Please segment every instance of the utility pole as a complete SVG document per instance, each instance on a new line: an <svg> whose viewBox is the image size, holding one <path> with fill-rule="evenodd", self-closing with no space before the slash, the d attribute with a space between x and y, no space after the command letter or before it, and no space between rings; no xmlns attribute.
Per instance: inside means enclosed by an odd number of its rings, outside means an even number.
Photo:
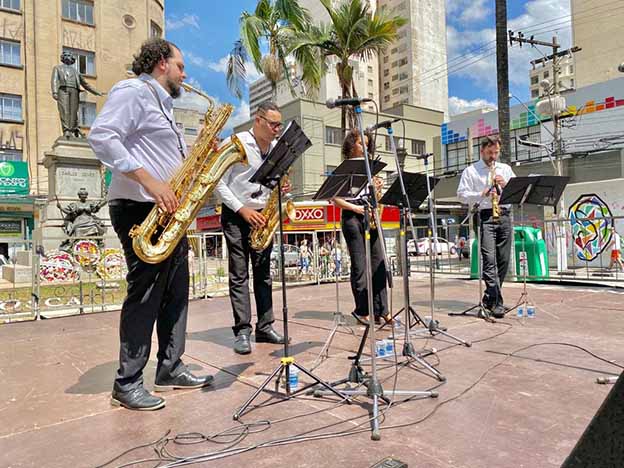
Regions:
<svg viewBox="0 0 624 468"><path fill-rule="evenodd" d="M562 158L563 154L563 144L561 136L560 113L563 109L559 108L561 99L559 81L560 65L559 67L560 46L555 35L550 42L541 41L534 39L534 35L527 39L522 32L518 32L516 37L513 31L509 31L509 36L510 46L517 42L521 48L523 44L528 44L534 47L539 46L548 47L552 49L552 55L546 58L552 60L553 66L553 84L546 89L552 114L553 126L553 136L554 138L552 154L556 164L556 176L563 176ZM565 205L564 196L562 195L559 202L558 213L559 211L558 221L555 231L556 235L557 255L557 267L559 272L567 270L567 250L566 233L563 221L568 218L565 213ZM571 48L569 52L581 50L578 48ZM554 105L553 98L555 99Z"/></svg>
<svg viewBox="0 0 624 468"><path fill-rule="evenodd" d="M502 160L509 163L511 162L510 126L509 105L509 72L508 59L507 36L507 0L496 0L495 8L496 26L496 46L497 68L498 112L498 120L499 134L501 141L501 146Z"/></svg>

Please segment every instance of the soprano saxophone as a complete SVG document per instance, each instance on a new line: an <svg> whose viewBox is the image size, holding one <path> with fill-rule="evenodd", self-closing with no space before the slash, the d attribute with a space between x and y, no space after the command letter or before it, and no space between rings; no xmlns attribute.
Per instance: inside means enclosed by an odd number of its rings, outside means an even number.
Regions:
<svg viewBox="0 0 624 468"><path fill-rule="evenodd" d="M495 162L492 162L490 169L491 191L492 217L494 221L497 221L500 217L499 194L498 187L495 181L496 173Z"/></svg>
<svg viewBox="0 0 624 468"><path fill-rule="evenodd" d="M180 169L170 181L170 185L180 204L174 213L165 213L156 206L151 211L140 226L134 225L129 234L133 241L133 248L138 257L146 263L154 264L162 262L171 255L208 197L213 193L220 179L233 164L239 163L248 164L246 152L243 145L235 135L225 144L215 149L218 136L233 111L233 106L226 104L216 109L214 100L202 92L184 83L182 86L187 90L198 93L211 103L204 117L204 124L188 156Z"/></svg>

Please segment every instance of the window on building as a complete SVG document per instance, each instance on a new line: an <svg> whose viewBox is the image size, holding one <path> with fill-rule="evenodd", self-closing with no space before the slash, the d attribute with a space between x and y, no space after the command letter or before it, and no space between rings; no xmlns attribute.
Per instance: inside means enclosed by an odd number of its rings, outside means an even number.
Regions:
<svg viewBox="0 0 624 468"><path fill-rule="evenodd" d="M22 150L12 149L4 149L0 150L0 161L22 161L23 159L23 154Z"/></svg>
<svg viewBox="0 0 624 468"><path fill-rule="evenodd" d="M568 67L569 73L569 74L573 74L574 73L574 69L573 65L571 65Z"/></svg>
<svg viewBox="0 0 624 468"><path fill-rule="evenodd" d="M532 89L531 92L531 98L535 98L539 97L539 90L537 89Z"/></svg>
<svg viewBox="0 0 624 468"><path fill-rule="evenodd" d="M390 97L389 95L385 95L384 98L384 103L386 103L390 101Z"/></svg>
<svg viewBox="0 0 624 468"><path fill-rule="evenodd" d="M62 0L62 17L68 19L75 21L92 25L94 24L93 13L93 3L85 0Z"/></svg>
<svg viewBox="0 0 624 468"><path fill-rule="evenodd" d="M22 115L22 97L18 95L0 93L0 120L5 120L21 122L23 120Z"/></svg>
<svg viewBox="0 0 624 468"><path fill-rule="evenodd" d="M406 58L402 58L399 62L399 66L402 66L407 65L408 61L408 59Z"/></svg>
<svg viewBox="0 0 624 468"><path fill-rule="evenodd" d="M386 64L388 63L389 59L388 55L387 57L386 55L383 60L383 63Z"/></svg>
<svg viewBox="0 0 624 468"><path fill-rule="evenodd" d="M341 145L343 140L343 134L341 129L335 127L325 126L325 143L328 144Z"/></svg>
<svg viewBox="0 0 624 468"><path fill-rule="evenodd" d="M539 80L539 76L537 75L533 75L535 76L532 76L530 81L531 85L535 85L538 84Z"/></svg>
<svg viewBox="0 0 624 468"><path fill-rule="evenodd" d="M184 129L184 133L187 135L189 135L194 136L198 134L198 128L188 127Z"/></svg>
<svg viewBox="0 0 624 468"><path fill-rule="evenodd" d="M152 21L150 23L150 37L162 37L162 28L158 25Z"/></svg>
<svg viewBox="0 0 624 468"><path fill-rule="evenodd" d="M399 88L394 88L392 91L392 95L398 95L399 93Z"/></svg>
<svg viewBox="0 0 624 468"><path fill-rule="evenodd" d="M572 79L570 79L570 87L573 88L575 87L575 81L572 77Z"/></svg>
<svg viewBox="0 0 624 468"><path fill-rule="evenodd" d="M384 138L384 147L385 151L389 151L388 152L392 150L390 137L391 138L394 138L388 135L385 135ZM396 142L395 143L396 145Z"/></svg>
<svg viewBox="0 0 624 468"><path fill-rule="evenodd" d="M454 170L458 170L462 169L466 167L466 160L468 152L467 147L467 141L462 141L464 142L453 143L446 145L446 171Z"/></svg>
<svg viewBox="0 0 624 468"><path fill-rule="evenodd" d="M425 141L412 139L411 142L411 154L419 155L427 153L426 152L426 143Z"/></svg>
<svg viewBox="0 0 624 468"><path fill-rule="evenodd" d="M0 64L17 66L21 65L20 43L8 40L0 39Z"/></svg>
<svg viewBox="0 0 624 468"><path fill-rule="evenodd" d="M373 71L373 67L369 65L370 66L367 66L368 73L372 73Z"/></svg>
<svg viewBox="0 0 624 468"><path fill-rule="evenodd" d="M387 69L385 69L383 75L385 77L389 76L389 70Z"/></svg>
<svg viewBox="0 0 624 468"><path fill-rule="evenodd" d="M400 94L405 94L409 92L409 87L407 86L401 86L399 89Z"/></svg>
<svg viewBox="0 0 624 468"><path fill-rule="evenodd" d="M372 79L368 79L368 85L369 87L373 87L374 85L373 81Z"/></svg>
<svg viewBox="0 0 624 468"><path fill-rule="evenodd" d="M95 103L83 101L79 103L79 127L91 127L96 117L96 105Z"/></svg>
<svg viewBox="0 0 624 468"><path fill-rule="evenodd" d="M398 79L398 74L396 74L392 76L392 81L397 81Z"/></svg>
<svg viewBox="0 0 624 468"><path fill-rule="evenodd" d="M384 90L388 90L390 87L390 83L388 82L384 82L383 87Z"/></svg>
<svg viewBox="0 0 624 468"><path fill-rule="evenodd" d="M398 51L398 47L393 48L391 50L391 54L397 53Z"/></svg>
<svg viewBox="0 0 624 468"><path fill-rule="evenodd" d="M0 8L19 11L20 9L20 0L0 0Z"/></svg>
<svg viewBox="0 0 624 468"><path fill-rule="evenodd" d="M404 80L409 78L407 77L409 77L407 72L403 72L399 73L399 80Z"/></svg>
<svg viewBox="0 0 624 468"><path fill-rule="evenodd" d="M95 61L95 54L92 52L72 48L64 47L62 51L71 53L76 59L74 65L79 72L85 75L92 76L96 76Z"/></svg>
<svg viewBox="0 0 624 468"><path fill-rule="evenodd" d="M332 165L326 165L325 175L328 176L332 174L334 172L337 167L338 166Z"/></svg>
<svg viewBox="0 0 624 468"><path fill-rule="evenodd" d="M374 99L374 94L371 92L368 93L368 98L370 99Z"/></svg>
<svg viewBox="0 0 624 468"><path fill-rule="evenodd" d="M391 63L391 67L393 68L396 68L398 65L398 61L394 61Z"/></svg>
<svg viewBox="0 0 624 468"><path fill-rule="evenodd" d="M545 79L549 77L549 71L547 70L545 70L543 76Z"/></svg>

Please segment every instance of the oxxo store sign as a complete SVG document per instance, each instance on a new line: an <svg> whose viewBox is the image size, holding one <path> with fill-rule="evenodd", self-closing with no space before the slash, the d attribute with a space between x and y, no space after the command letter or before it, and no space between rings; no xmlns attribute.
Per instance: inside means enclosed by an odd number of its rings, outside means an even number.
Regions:
<svg viewBox="0 0 624 468"><path fill-rule="evenodd" d="M29 195L29 186L28 167L27 162L19 161L2 161L0 164L0 195Z"/></svg>
<svg viewBox="0 0 624 468"><path fill-rule="evenodd" d="M341 209L325 202L317 204L313 204L305 203L295 203L295 220L286 220L284 227L284 231L313 230L329 230L334 228L334 219L338 227L340 226L341 213ZM381 216L383 228L398 228L400 213L398 208L387 206L383 208Z"/></svg>

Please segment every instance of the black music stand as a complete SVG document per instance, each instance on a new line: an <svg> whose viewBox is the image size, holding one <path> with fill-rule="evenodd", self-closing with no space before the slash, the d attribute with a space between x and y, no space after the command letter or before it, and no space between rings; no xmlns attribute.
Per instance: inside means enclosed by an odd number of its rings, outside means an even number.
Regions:
<svg viewBox="0 0 624 468"><path fill-rule="evenodd" d="M353 160L346 160L339 165L325 181L313 197L314 200L330 200L335 197L352 198L358 195L365 187L368 181L363 163L363 161ZM318 364L312 367L312 370L319 365L323 358L329 356L329 348L338 329L345 324L344 315L340 312L337 303L337 309L334 315L334 324L317 358ZM371 169L375 175L387 165L380 161L374 161L371 165ZM335 272L336 276L336 294L338 294L338 283L337 272ZM334 241L337 242L337 236Z"/></svg>
<svg viewBox="0 0 624 468"><path fill-rule="evenodd" d="M356 355L347 357L352 363L347 377L331 383L331 387L352 383L361 384L367 388L362 390L349 388L341 389L343 394L351 396L363 395L379 397L388 404L390 403L389 395L405 395L423 397L438 397L437 391L429 391L396 390L384 391L380 382L376 379L376 375L366 375L361 365L361 359L369 332L374 340L375 328L368 323L365 327ZM363 160L355 160L344 161L325 182L314 197L314 199L332 199L336 197L345 197L350 198L356 196L368 183L368 179L365 174L362 179L361 172L365 169ZM375 160L371 163L371 175L374 175L387 165L380 161ZM438 373L436 369L418 357L418 361L434 373ZM318 397L328 393L320 389L308 392ZM368 231L368 208L365 206L365 231ZM374 313L371 307L369 311L369 320L371 320ZM367 288L372 291L372 285L367 280ZM377 357L372 352L371 361ZM367 269L371 268L367 261Z"/></svg>
<svg viewBox="0 0 624 468"><path fill-rule="evenodd" d="M503 205L511 204L520 206L520 218L522 223L524 217L524 205L527 204L556 207L562 195L569 180L568 176L524 176L510 179L503 191L499 203ZM523 271L523 291L516 305L506 310L505 313L514 310L523 304L525 311L529 301L526 283L528 264L525 264ZM526 258L525 237L522 231L520 235L522 242L522 251ZM515 231L512 229L512 243L515 239Z"/></svg>
<svg viewBox="0 0 624 468"><path fill-rule="evenodd" d="M402 256L404 307L393 315L393 319L398 315L405 311L405 339L403 347L403 356L416 360L433 374L439 381L444 381L445 377L435 368L431 366L415 352L410 336L409 331L420 322L431 335L441 334L462 344L467 345L465 341L447 333L445 329L441 329L438 322L433 316L428 320L424 319L411 307L410 300L408 272L410 267L407 248L407 236L405 235L411 214L410 207L417 208L429 197L430 193L441 179L419 173L410 173L402 171L405 194L404 195L401 181L397 178L382 198L380 204L400 207L401 212L400 223L400 245ZM435 300L432 295L431 300Z"/></svg>
<svg viewBox="0 0 624 468"><path fill-rule="evenodd" d="M285 268L283 240L282 197L281 190L278 190L278 205L280 220L280 263L282 282L283 318L284 336L284 356L280 360L280 364L253 394L236 412L233 416L233 420L238 420L256 397L268 386L272 379L276 377L275 393L278 393L281 375L285 372L286 397L289 398L317 384L321 385L329 390L346 402L350 402L349 398L313 374L295 361L294 357L289 356L288 311L285 278ZM295 121L291 121L275 145L262 164L250 179L251 183L258 183L271 189L277 187L281 179L286 173L289 168L312 144ZM290 384L290 366L294 366L316 382L291 393Z"/></svg>

